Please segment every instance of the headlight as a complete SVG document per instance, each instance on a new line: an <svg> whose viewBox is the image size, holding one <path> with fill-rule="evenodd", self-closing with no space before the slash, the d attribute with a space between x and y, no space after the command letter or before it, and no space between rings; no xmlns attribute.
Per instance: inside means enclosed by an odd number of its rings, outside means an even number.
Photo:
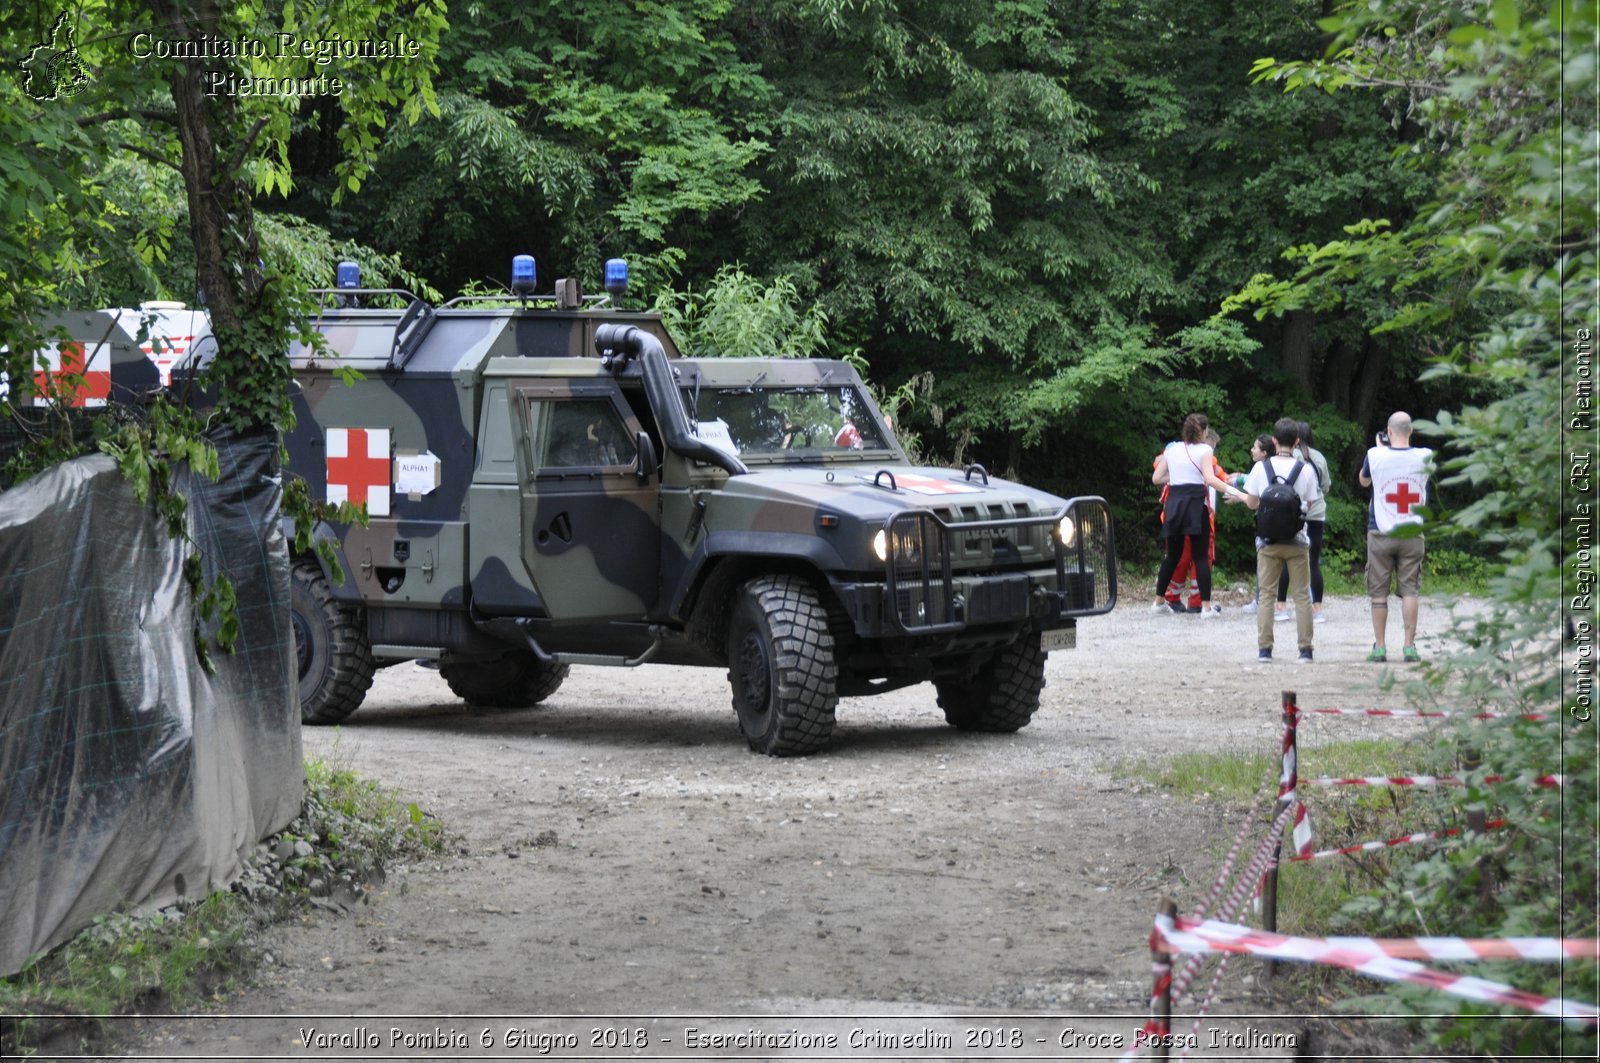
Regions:
<svg viewBox="0 0 1600 1063"><path fill-rule="evenodd" d="M880 561L887 561L888 555L887 536L885 530L880 529L873 538L872 543L872 547L874 552Z"/></svg>
<svg viewBox="0 0 1600 1063"><path fill-rule="evenodd" d="M1069 547L1073 545L1076 533L1075 523L1070 516L1064 516L1060 521L1058 527L1058 535L1062 544Z"/></svg>

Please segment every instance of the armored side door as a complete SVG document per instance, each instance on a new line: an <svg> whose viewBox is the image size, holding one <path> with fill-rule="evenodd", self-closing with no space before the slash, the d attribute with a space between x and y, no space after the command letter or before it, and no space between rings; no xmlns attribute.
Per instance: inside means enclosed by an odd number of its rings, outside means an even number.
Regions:
<svg viewBox="0 0 1600 1063"><path fill-rule="evenodd" d="M521 429L521 508L523 561L551 618L556 621L641 620L649 613L660 591L659 485L653 468L641 473L637 440L642 426L613 381L601 379L520 384L514 387L514 413Z"/></svg>

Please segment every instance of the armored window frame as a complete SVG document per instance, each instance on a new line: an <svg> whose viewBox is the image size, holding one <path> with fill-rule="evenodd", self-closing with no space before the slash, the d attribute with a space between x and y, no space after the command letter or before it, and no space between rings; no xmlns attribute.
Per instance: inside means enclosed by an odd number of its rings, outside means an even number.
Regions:
<svg viewBox="0 0 1600 1063"><path fill-rule="evenodd" d="M625 475L636 468L639 460L632 414L618 403L614 391L593 389L567 389L560 391L522 388L517 392L526 431L526 453L532 475L562 477L575 473Z"/></svg>

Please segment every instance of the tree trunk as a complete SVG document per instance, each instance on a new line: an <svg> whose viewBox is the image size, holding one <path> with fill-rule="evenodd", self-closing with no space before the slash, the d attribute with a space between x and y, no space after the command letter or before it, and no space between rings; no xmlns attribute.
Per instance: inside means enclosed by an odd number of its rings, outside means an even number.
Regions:
<svg viewBox="0 0 1600 1063"><path fill-rule="evenodd" d="M1307 395L1317 398L1313 375L1313 356L1311 342L1312 331L1315 320L1315 312L1307 310L1295 310L1286 314L1281 338L1280 366Z"/></svg>
<svg viewBox="0 0 1600 1063"><path fill-rule="evenodd" d="M1350 417L1353 406L1354 378L1360 353L1359 348L1348 340L1341 339L1334 343L1325 358L1323 370L1322 393L1327 400L1332 402L1341 416Z"/></svg>
<svg viewBox="0 0 1600 1063"><path fill-rule="evenodd" d="M1390 356L1386 346L1368 336L1363 343L1362 359L1357 379L1351 420L1374 431L1379 418L1380 389L1385 385L1390 365Z"/></svg>
<svg viewBox="0 0 1600 1063"><path fill-rule="evenodd" d="M193 58L175 60L171 81L192 238L196 255L196 279L219 348L211 370L219 383L219 401L226 410L234 397L228 386L248 376L252 351L243 331L246 310L254 305L263 282L249 189L241 178L247 141L239 101L232 93L206 94L206 67L217 67L218 59ZM150 0L153 12L170 40L196 40L206 33L218 33L219 16L212 0ZM254 402L244 402L235 408L254 411L243 420L260 423L271 417Z"/></svg>

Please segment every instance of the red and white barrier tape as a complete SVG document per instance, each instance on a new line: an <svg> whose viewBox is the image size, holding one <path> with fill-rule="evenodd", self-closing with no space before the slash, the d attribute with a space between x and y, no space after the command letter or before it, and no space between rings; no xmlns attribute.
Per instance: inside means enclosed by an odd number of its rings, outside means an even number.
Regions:
<svg viewBox="0 0 1600 1063"><path fill-rule="evenodd" d="M1158 914L1152 936L1153 944L1169 952L1211 952L1245 954L1286 961L1332 965L1384 980L1418 984L1470 1000L1521 1008L1541 1015L1592 1024L1600 1022L1600 1010L1588 1004L1541 996L1483 979L1437 971L1392 954L1399 949L1436 958L1463 959L1507 958L1556 960L1600 957L1600 940L1508 939L1501 941L1472 941L1464 939L1315 939L1291 937L1213 921L1175 920Z"/></svg>
<svg viewBox="0 0 1600 1063"><path fill-rule="evenodd" d="M1271 770L1269 765L1267 776L1262 786L1256 788L1245 816L1213 883L1206 896L1191 914L1197 918L1212 914L1211 909L1232 877L1235 863L1256 822L1257 816L1265 796L1266 784L1271 782ZM1219 915L1224 919L1231 918L1231 912Z"/></svg>
<svg viewBox="0 0 1600 1063"><path fill-rule="evenodd" d="M1403 939L1384 939L1333 936L1321 939L1328 946L1403 959L1443 962L1509 959L1536 962L1560 962L1571 959L1600 959L1600 940L1516 937L1500 939L1469 939L1453 937L1427 937Z"/></svg>
<svg viewBox="0 0 1600 1063"><path fill-rule="evenodd" d="M1290 811L1287 807L1281 809L1215 917L1224 920L1233 918L1260 881L1262 876L1272 861L1274 853L1282 837ZM1181 1000L1205 961L1205 956L1201 954L1191 955L1172 980L1172 1000ZM1152 949L1157 945L1152 934Z"/></svg>
<svg viewBox="0 0 1600 1063"><path fill-rule="evenodd" d="M1466 712L1446 711L1370 709L1302 709L1301 712L1319 715L1332 715L1401 718L1468 718L1478 720L1512 718L1533 722L1545 722L1559 718L1555 714L1537 713Z"/></svg>
<svg viewBox="0 0 1600 1063"><path fill-rule="evenodd" d="M1291 700L1284 705L1284 730L1282 742L1282 765L1280 774L1279 801L1287 805L1295 806L1292 834L1292 843L1296 854L1307 854L1311 852L1312 830L1306 807L1299 799L1297 793L1297 738L1298 709Z"/></svg>
<svg viewBox="0 0 1600 1063"><path fill-rule="evenodd" d="M1320 859L1362 852L1379 851L1387 848L1417 843L1440 838L1459 835L1461 828L1451 828L1442 831L1432 832L1422 832L1399 838L1382 841L1374 841L1290 857L1291 862ZM1483 826L1484 830L1496 829L1506 826L1508 821L1501 819L1486 822Z"/></svg>
<svg viewBox="0 0 1600 1063"><path fill-rule="evenodd" d="M1428 787L1448 785L1465 785L1465 781L1457 777L1445 776L1401 776L1397 777L1352 777L1348 778L1328 777L1306 780L1305 785L1324 787L1335 786L1405 786ZM1564 784L1564 775L1554 774L1541 776L1533 779L1533 785L1540 788L1561 788ZM1492 775L1480 779L1481 783L1500 783L1517 781L1504 776Z"/></svg>

